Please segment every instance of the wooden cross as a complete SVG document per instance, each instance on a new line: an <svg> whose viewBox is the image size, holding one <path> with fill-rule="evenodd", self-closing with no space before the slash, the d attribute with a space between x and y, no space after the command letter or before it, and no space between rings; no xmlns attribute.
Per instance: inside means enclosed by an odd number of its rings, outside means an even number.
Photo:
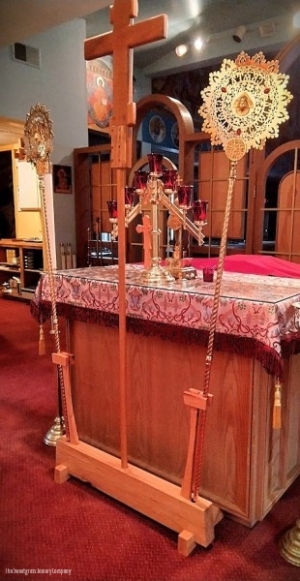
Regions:
<svg viewBox="0 0 300 581"><path fill-rule="evenodd" d="M167 15L161 15L133 24L132 19L138 15L138 0L115 0L113 6L110 7L110 21L114 26L113 31L85 40L85 60L92 60L109 54L113 54L113 116L110 123L112 150L111 166L117 168L131 167L132 159L132 131L131 127L135 124L136 116L135 104L132 100L133 84L133 48L166 38L167 34Z"/></svg>
<svg viewBox="0 0 300 581"><path fill-rule="evenodd" d="M134 24L131 20L138 15L138 0L114 0L114 4L110 9L110 20L114 27L113 31L85 41L85 60L92 60L109 54L113 54L113 114L110 124L111 146L111 167L116 169L118 216L118 262L119 284L119 380L120 402L120 452L122 469L128 466L127 442L127 425L126 368L126 249L124 189L126 185L126 170L132 166L132 128L136 120L136 112L132 97L133 87L133 48L167 37L167 15L162 15Z"/></svg>
<svg viewBox="0 0 300 581"><path fill-rule="evenodd" d="M149 215L145 214L142 219L143 224L138 224L136 227L136 231L143 234L143 238L144 260L144 269L149 270L151 266L151 251L152 247L151 242L151 220Z"/></svg>

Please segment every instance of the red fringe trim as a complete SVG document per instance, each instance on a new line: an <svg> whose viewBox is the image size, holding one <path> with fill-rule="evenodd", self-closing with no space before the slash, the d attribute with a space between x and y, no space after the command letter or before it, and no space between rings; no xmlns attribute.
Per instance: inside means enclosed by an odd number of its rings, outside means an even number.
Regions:
<svg viewBox="0 0 300 581"><path fill-rule="evenodd" d="M225 351L248 357L254 358L259 361L268 373L279 378L283 376L283 359L287 359L292 355L300 352L300 333L287 336L281 341L282 357L271 348L262 344L255 339L220 333L215 333L214 347L215 351ZM126 324L127 331L146 336L158 336L164 340L207 346L209 330L200 330L143 320L138 318L127 317ZM112 327L118 327L118 315L91 309L82 308L67 304L56 303L57 315L87 323L92 323ZM51 307L50 303L33 299L30 305L31 314L40 324L48 319L51 315Z"/></svg>

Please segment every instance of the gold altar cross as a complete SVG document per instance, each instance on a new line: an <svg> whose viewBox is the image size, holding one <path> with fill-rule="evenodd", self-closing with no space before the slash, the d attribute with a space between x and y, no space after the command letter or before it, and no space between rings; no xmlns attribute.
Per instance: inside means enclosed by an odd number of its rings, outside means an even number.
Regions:
<svg viewBox="0 0 300 581"><path fill-rule="evenodd" d="M166 38L167 34L167 15L161 15L133 24L131 20L138 15L138 0L115 0L113 6L110 7L110 21L114 26L113 30L85 41L85 60L92 60L109 54L113 54L113 115L110 122L112 153L111 166L115 168L130 168L132 159L132 131L131 127L135 124L136 116L135 104L132 100L133 84L133 48Z"/></svg>

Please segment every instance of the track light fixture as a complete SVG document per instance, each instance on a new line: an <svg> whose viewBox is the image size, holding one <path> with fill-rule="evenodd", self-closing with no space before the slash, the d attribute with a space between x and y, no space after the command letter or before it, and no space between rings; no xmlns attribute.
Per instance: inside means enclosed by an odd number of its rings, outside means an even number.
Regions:
<svg viewBox="0 0 300 581"><path fill-rule="evenodd" d="M198 51L202 49L204 44L204 43L203 39L199 36L198 36L191 42L190 42L183 44L178 45L175 49L175 51L176 55L180 58L182 57L192 48L196 49Z"/></svg>
<svg viewBox="0 0 300 581"><path fill-rule="evenodd" d="M188 46L185 44L181 44L176 47L175 52L178 57L182 57L186 54L188 50Z"/></svg>
<svg viewBox="0 0 300 581"><path fill-rule="evenodd" d="M300 27L300 10L299 10L294 14L293 19L293 24L294 28L299 29Z"/></svg>
<svg viewBox="0 0 300 581"><path fill-rule="evenodd" d="M202 49L204 43L203 39L199 36L200 37L195 38L193 45L196 50L198 50L198 51Z"/></svg>
<svg viewBox="0 0 300 581"><path fill-rule="evenodd" d="M240 43L245 35L246 31L246 27L243 25L242 25L238 27L232 37L235 42Z"/></svg>

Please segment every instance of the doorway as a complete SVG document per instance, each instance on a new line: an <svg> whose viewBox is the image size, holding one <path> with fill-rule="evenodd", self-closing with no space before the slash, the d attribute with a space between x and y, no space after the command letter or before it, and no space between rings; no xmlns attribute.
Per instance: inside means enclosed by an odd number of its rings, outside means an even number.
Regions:
<svg viewBox="0 0 300 581"><path fill-rule="evenodd" d="M14 200L13 171L12 150L8 150L6 151L0 151L0 238L15 238L16 234L15 211Z"/></svg>

